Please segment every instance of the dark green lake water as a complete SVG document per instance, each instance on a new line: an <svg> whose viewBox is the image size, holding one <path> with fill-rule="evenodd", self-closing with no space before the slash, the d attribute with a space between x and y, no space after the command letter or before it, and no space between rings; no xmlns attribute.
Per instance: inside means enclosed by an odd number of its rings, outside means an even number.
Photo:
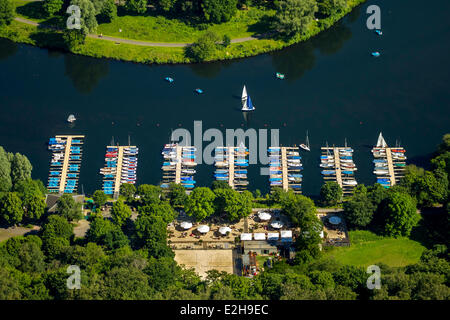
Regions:
<svg viewBox="0 0 450 320"><path fill-rule="evenodd" d="M126 144L130 134L132 143L140 147L138 183L159 183L161 176L161 147L168 142L171 130L181 127L193 130L193 120L202 120L204 130L211 128L279 128L281 144L301 144L305 138L305 131L309 129L312 152L302 154L304 166L304 194L317 195L322 181L318 164L320 149L325 143L342 145L345 138L355 150L354 158L358 168L356 178L361 183L373 183L371 148L381 130L389 145L394 145L398 138L406 149L409 162L420 164L436 147L444 133L449 132L449 105L450 1L437 1L432 5L423 5L421 1L391 1L381 0L368 2L355 10L338 25L309 41L278 52L240 60L208 64L168 66L150 66L81 57L13 43L0 39L0 144L9 151L27 154L34 166L33 176L46 182L49 169L50 154L45 147L48 138L57 134L86 134L85 148L80 181L87 193L102 187L98 169L103 166L105 147L114 135L116 143ZM366 7L375 3L381 7L383 37L366 28ZM247 123L240 111L239 95L245 83L257 109ZM268 190L268 176L259 176L259 165L249 169L249 189ZM199 185L209 185L212 180L213 166L200 165L196 177ZM76 125L71 129L65 121L70 113L77 115ZM286 73L286 80L275 80L275 72ZM162 79L170 75L176 80L171 86ZM371 58L371 51L381 51L381 58ZM198 86L206 93L199 96L192 92Z"/></svg>

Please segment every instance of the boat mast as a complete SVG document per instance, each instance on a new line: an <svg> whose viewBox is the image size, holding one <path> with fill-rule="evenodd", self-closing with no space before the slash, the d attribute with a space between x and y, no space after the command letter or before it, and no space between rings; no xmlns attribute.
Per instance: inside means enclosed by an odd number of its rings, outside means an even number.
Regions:
<svg viewBox="0 0 450 320"><path fill-rule="evenodd" d="M310 145L309 141L308 130L306 132L306 145L308 148L309 149L310 149Z"/></svg>

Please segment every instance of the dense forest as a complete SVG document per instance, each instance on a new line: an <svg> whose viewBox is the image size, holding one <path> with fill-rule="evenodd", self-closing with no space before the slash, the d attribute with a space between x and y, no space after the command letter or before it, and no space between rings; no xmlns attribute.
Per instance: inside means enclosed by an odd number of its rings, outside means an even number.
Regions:
<svg viewBox="0 0 450 320"><path fill-rule="evenodd" d="M320 204L307 197L279 190L262 197L259 191L239 193L216 181L211 187L198 187L188 197L181 186L172 185L166 194L157 186L143 184L136 188L132 185L122 185L120 199L112 204L111 219L104 218L99 211L89 217L90 227L85 238L76 238L73 232L74 223L83 217L79 206L70 195L62 196L57 203L57 215L46 212L44 200L45 189L40 181L31 180L31 165L25 156L11 154L0 148L0 214L4 228L15 225L37 224L42 227L36 234L14 237L0 243L0 299L288 299L359 300L374 299L450 299L450 269L448 253L449 207L448 181L450 164L450 135L447 133L426 170L410 165L405 176L398 186L386 189L379 185L359 187L351 199L344 199L343 205L347 224L354 230L370 230L379 235L394 237L413 237L421 228L422 242L427 248L417 263L403 267L390 267L381 263L381 290L367 289L367 274L365 268L341 264L323 253L328 249L320 250L322 224L316 215L316 205L333 205L342 202L342 190L328 184L322 187ZM233 222L249 214L255 203L281 207L283 211L302 232L295 243L296 251L295 259L278 261L253 279L211 270L206 279L202 279L191 270L184 269L175 262L174 254L167 242L167 226L177 215L180 207L199 222L212 215L221 215ZM81 289L67 289L67 267L75 264L81 268ZM102 207L108 200L102 191L97 191L92 196L95 206ZM137 210L137 219L131 219L133 209Z"/></svg>

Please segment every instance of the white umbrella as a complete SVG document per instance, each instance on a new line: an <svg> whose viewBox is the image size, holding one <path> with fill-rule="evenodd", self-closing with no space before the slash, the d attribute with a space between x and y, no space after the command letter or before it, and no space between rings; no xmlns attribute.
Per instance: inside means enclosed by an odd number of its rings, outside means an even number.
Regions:
<svg viewBox="0 0 450 320"><path fill-rule="evenodd" d="M231 228L227 227L220 227L219 229L219 233L223 234L221 235L226 235L227 232L231 232Z"/></svg>
<svg viewBox="0 0 450 320"><path fill-rule="evenodd" d="M283 227L283 223L280 221L274 221L276 222L272 222L271 225L272 227L276 229L281 229L279 228Z"/></svg>
<svg viewBox="0 0 450 320"><path fill-rule="evenodd" d="M190 229L192 227L192 223L184 221L185 222L183 222L179 225L184 229Z"/></svg>
<svg viewBox="0 0 450 320"><path fill-rule="evenodd" d="M337 216L333 216L329 218L329 222L332 224L336 225L340 223L341 223L341 218Z"/></svg>
<svg viewBox="0 0 450 320"><path fill-rule="evenodd" d="M210 229L209 226L205 225L201 225L196 229L201 233L205 233L209 232Z"/></svg>
<svg viewBox="0 0 450 320"><path fill-rule="evenodd" d="M259 212L258 215L259 219L265 221L270 220L271 216L269 213L265 212Z"/></svg>

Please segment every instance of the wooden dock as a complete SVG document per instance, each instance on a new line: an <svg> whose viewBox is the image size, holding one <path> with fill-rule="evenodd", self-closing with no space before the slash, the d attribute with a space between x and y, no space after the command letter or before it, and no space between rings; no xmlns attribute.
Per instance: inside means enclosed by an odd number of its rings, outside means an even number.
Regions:
<svg viewBox="0 0 450 320"><path fill-rule="evenodd" d="M117 165L117 169L115 178L114 189L114 198L118 198L119 193L120 195L120 190L122 174L123 155L124 147L120 147L119 145L118 150Z"/></svg>
<svg viewBox="0 0 450 320"><path fill-rule="evenodd" d="M228 182L229 186L233 189L235 189L234 180L234 153L234 147L228 147L227 150L228 160L227 158L228 164L229 173Z"/></svg>
<svg viewBox="0 0 450 320"><path fill-rule="evenodd" d="M288 182L288 177L287 158L286 154L287 154L286 149L287 148L283 147L281 149L281 160L282 178L282 186L283 190L288 191L289 187Z"/></svg>
<svg viewBox="0 0 450 320"><path fill-rule="evenodd" d="M392 147L384 146L386 147L376 147L371 151L374 152L374 159L386 160L388 174L383 174L377 175L377 179L384 179L389 180L389 185L383 183L383 181L379 181L387 188L393 186L399 182L404 176L406 162L402 159L399 160L395 158L392 150L405 150L401 147L390 148ZM405 164L402 166L398 166L398 164ZM375 166L374 170L376 170L378 167ZM379 154L375 157L375 153ZM385 155L382 154L385 153Z"/></svg>
<svg viewBox="0 0 450 320"><path fill-rule="evenodd" d="M323 175L324 181L335 181L341 188L344 196L352 196L353 192L356 185L345 184L344 181L352 181L356 180L354 176L354 170L352 174L343 174L346 168L341 165L341 157L340 150L344 150L351 149L350 147L321 147L322 155L329 155L329 152L332 151L334 163L333 167L327 168L323 168L323 170L334 170L336 173L329 175ZM349 168L348 171L352 171Z"/></svg>
<svg viewBox="0 0 450 320"><path fill-rule="evenodd" d="M301 159L298 147L274 147L269 147L268 151L269 149L270 156L278 158L276 162L271 163L279 163L281 174L281 188L285 191L291 190L295 193L301 193L301 186L302 178L296 176L292 176L295 180L291 182L289 179L290 175L297 174L301 171ZM268 178L279 178L279 173L274 174L270 174ZM273 187L280 187L279 183L271 186ZM291 162L296 161L293 163L298 163L298 166L294 166ZM276 150L279 149L279 151L274 151L270 152L270 149ZM293 154L289 154L292 152L297 152Z"/></svg>
<svg viewBox="0 0 450 320"><path fill-rule="evenodd" d="M175 179L174 183L179 184L181 183L181 179L182 161L182 147L178 146L176 148L176 160Z"/></svg>
<svg viewBox="0 0 450 320"><path fill-rule="evenodd" d="M64 193L67 174L67 173L69 162L71 147L72 137L67 135L66 139L66 143L64 157L63 165L61 174L61 178L59 188L59 193ZM57 138L62 138L62 136L57 136Z"/></svg>
<svg viewBox="0 0 450 320"><path fill-rule="evenodd" d="M386 153L386 157L388 166L388 169L391 186L394 186L396 183L396 179L393 164L393 162L391 148L385 148Z"/></svg>
<svg viewBox="0 0 450 320"><path fill-rule="evenodd" d="M75 139L80 139L80 140L84 139L84 135L58 135L54 138L65 141L64 156L62 166L60 179L58 189L58 193L63 194L66 189L66 184L68 173L68 168L71 163L74 163L71 159L72 153L72 140ZM77 164L81 162L82 154L81 151L79 155L81 160L76 161ZM77 177L76 179L78 183L79 176L79 172L77 172ZM74 191L77 191L77 186L76 184ZM75 180L73 177L71 180ZM80 145L83 143L81 141Z"/></svg>
<svg viewBox="0 0 450 320"><path fill-rule="evenodd" d="M181 184L184 188L185 187L188 194L193 187L187 181L192 181L192 185L196 184L193 178L195 173L183 172L186 169L192 169L197 165L195 161L195 153L192 158L192 153L196 149L192 146L179 146L179 145L168 147L166 144L165 149L171 149L170 153L175 155L170 156L169 159L163 160L166 162L176 163L168 166L162 166L163 174L163 178L161 186L164 188L164 191L168 191L168 185L171 183ZM191 178L189 179L184 179L182 178ZM166 157L169 154L165 154Z"/></svg>

